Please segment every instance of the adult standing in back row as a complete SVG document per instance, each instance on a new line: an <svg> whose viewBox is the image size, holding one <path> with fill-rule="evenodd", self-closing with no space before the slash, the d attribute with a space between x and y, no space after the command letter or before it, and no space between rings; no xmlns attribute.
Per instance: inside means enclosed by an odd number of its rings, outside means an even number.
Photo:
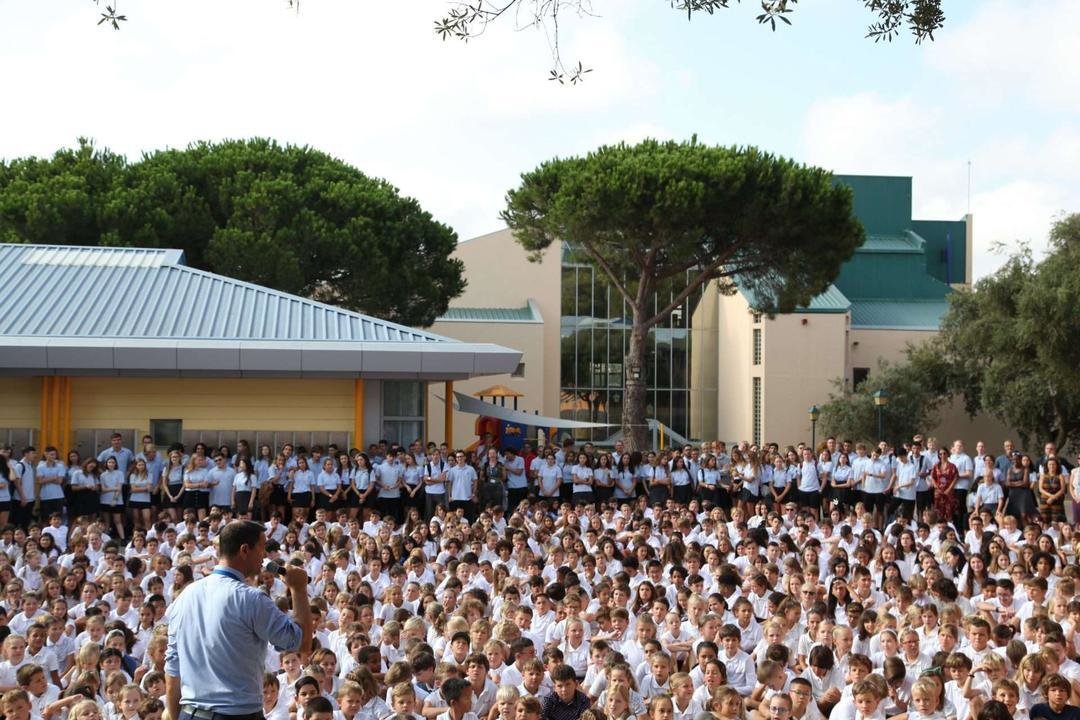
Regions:
<svg viewBox="0 0 1080 720"><path fill-rule="evenodd" d="M459 451L454 456L455 464L447 471L446 475L450 491L450 510L462 509L467 519L471 522L476 518L475 507L477 492L478 478L475 468L466 463L465 452Z"/></svg>
<svg viewBox="0 0 1080 720"><path fill-rule="evenodd" d="M954 484L954 492L956 503L954 511L954 523L961 537L966 533L968 512L967 505L967 498L974 476L974 463L971 457L965 453L962 441L956 440L953 444L949 460L957 469L957 478Z"/></svg>

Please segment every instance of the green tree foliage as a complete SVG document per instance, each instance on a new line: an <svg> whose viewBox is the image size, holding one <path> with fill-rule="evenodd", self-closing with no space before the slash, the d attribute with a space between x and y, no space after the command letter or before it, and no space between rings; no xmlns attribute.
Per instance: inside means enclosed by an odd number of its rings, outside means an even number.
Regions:
<svg viewBox="0 0 1080 720"><path fill-rule="evenodd" d="M462 262L450 257L458 241L455 233L385 181L369 178L355 168L309 147L282 146L266 139L194 144L186 149L154 152L134 163L81 139L78 148L61 150L50 159L27 158L0 164L0 239L6 242L167 247L183 249L189 265L410 325L428 326L465 287Z"/></svg>
<svg viewBox="0 0 1080 720"><path fill-rule="evenodd" d="M1080 215L1072 215L1059 220L1051 231L1049 253L1038 263L1026 247L1014 252L997 272L978 281L971 290L950 294L950 305L936 337L917 347L908 347L906 362L880 369L856 392L837 391L822 410L823 428L853 437L872 437L877 431L869 394L881 386L892 396L886 411L887 437L897 440L932 428L938 421L937 409L946 401L962 399L969 414L987 413L1017 431L1023 445L1032 450L1051 440L1060 448L1080 442L1080 327L1080 274Z"/></svg>
<svg viewBox="0 0 1080 720"><path fill-rule="evenodd" d="M758 298L763 312L791 310L824 291L863 240L863 229L853 215L850 188L834 184L829 173L753 149L701 146L694 140L682 143L648 140L636 145L605 146L584 157L551 160L524 174L519 187L509 192L503 218L535 261L551 243L566 242L593 262L629 306L632 318L624 371L623 430L632 449L645 446L645 338L649 329L667 318L705 283L717 279L723 292L734 292L734 280ZM657 288L692 270L689 281L665 307L654 308L649 301Z"/></svg>
<svg viewBox="0 0 1080 720"><path fill-rule="evenodd" d="M953 368L948 380L952 391L963 394L969 412L987 412L1016 429L1027 447L1053 440L1061 448L1080 439L1080 349L1076 342L1080 325L1075 308L1080 307L1080 276L1075 272L1080 260L1080 215L1073 215L1056 222L1051 232L1049 253L1037 263L1025 247L1013 254L998 272L979 281L971 292L958 293L951 303L942 328L944 356Z"/></svg>
<svg viewBox="0 0 1080 720"><path fill-rule="evenodd" d="M950 391L940 383L928 382L927 378L943 371L940 358L923 347L908 347L906 362L891 364L880 360L877 369L869 378L852 391L843 380L834 381L835 391L821 408L820 424L824 434L857 441L865 441L885 439L895 443L910 439L915 434L936 426L940 419L939 408L942 402L951 396ZM878 410L873 397L878 390L883 390L889 400L882 408L884 438L878 438Z"/></svg>

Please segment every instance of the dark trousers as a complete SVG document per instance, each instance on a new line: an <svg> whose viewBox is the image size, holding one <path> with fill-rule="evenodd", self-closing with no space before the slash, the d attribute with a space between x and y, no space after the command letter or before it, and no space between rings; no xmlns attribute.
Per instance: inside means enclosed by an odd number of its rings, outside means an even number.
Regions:
<svg viewBox="0 0 1080 720"><path fill-rule="evenodd" d="M484 482L479 485L479 501L481 510L486 510L492 506L503 506L505 499L505 489L502 482L498 481L494 482Z"/></svg>
<svg viewBox="0 0 1080 720"><path fill-rule="evenodd" d="M49 516L55 512L62 512L65 505L65 500L62 498L59 499L49 500L40 500L40 513L39 518L42 523L47 523Z"/></svg>
<svg viewBox="0 0 1080 720"><path fill-rule="evenodd" d="M968 494L968 490L954 488L954 495L956 499L956 505L954 517L954 523L958 532L960 537L963 537L969 527L967 522L968 514L966 502Z"/></svg>
<svg viewBox="0 0 1080 720"><path fill-rule="evenodd" d="M402 500L399 496L398 498L377 498L377 505L382 516L389 516L395 518L399 525L403 521L402 505Z"/></svg>
<svg viewBox="0 0 1080 720"><path fill-rule="evenodd" d="M527 498L528 494L528 487L524 488L508 488L507 491L508 502L507 507L507 512L512 513L518 508L519 504Z"/></svg>
<svg viewBox="0 0 1080 720"><path fill-rule="evenodd" d="M920 491L916 493L916 504L919 517L924 510L933 508L933 489L929 489L925 491Z"/></svg>
<svg viewBox="0 0 1080 720"><path fill-rule="evenodd" d="M451 501L449 504L450 510L455 511L459 508L463 509L466 518L470 523L474 521L476 517L475 503L468 501Z"/></svg>
<svg viewBox="0 0 1080 720"><path fill-rule="evenodd" d="M447 508L447 496L445 492L435 494L425 492L424 498L425 510L424 518L429 519L435 516L435 511L437 507Z"/></svg>
<svg viewBox="0 0 1080 720"><path fill-rule="evenodd" d="M34 502L30 502L24 505L18 500L12 500L11 522L17 526L26 530L33 519Z"/></svg>

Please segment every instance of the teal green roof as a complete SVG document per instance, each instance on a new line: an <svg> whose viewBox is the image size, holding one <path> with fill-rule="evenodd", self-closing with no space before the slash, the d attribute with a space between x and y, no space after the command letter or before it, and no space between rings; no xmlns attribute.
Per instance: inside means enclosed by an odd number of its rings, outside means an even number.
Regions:
<svg viewBox="0 0 1080 720"><path fill-rule="evenodd" d="M808 306L795 309L794 313L846 313L851 306L850 300L834 285L830 284L826 291L813 298ZM738 285L739 291L747 300L749 305L755 309L768 305L747 288Z"/></svg>
<svg viewBox="0 0 1080 720"><path fill-rule="evenodd" d="M939 221L913 220L912 224L913 230L926 240L925 248L927 271L941 282L949 284L966 282L966 244L967 228L965 220L951 221Z"/></svg>
<svg viewBox="0 0 1080 720"><path fill-rule="evenodd" d="M904 253L923 253L925 244L922 238L911 231L903 234L893 235L868 235L862 246L858 248L857 252Z"/></svg>
<svg viewBox="0 0 1080 720"><path fill-rule="evenodd" d="M865 228L867 235L900 235L911 228L912 195L912 177L901 176L836 175L834 181L850 186L853 191L854 212Z"/></svg>
<svg viewBox="0 0 1080 720"><path fill-rule="evenodd" d="M543 322L538 312L530 305L517 308L485 307L451 307L436 321L465 322L507 322L534 323Z"/></svg>
<svg viewBox="0 0 1080 720"><path fill-rule="evenodd" d="M851 305L851 324L853 328L882 329L939 330L941 318L947 310L949 303L944 299L911 300L907 299L855 299Z"/></svg>

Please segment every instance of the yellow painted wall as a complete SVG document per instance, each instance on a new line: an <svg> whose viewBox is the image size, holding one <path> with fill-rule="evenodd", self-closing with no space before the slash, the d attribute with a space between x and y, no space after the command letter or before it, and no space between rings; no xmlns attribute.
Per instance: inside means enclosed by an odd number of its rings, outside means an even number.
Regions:
<svg viewBox="0 0 1080 720"><path fill-rule="evenodd" d="M0 377L0 428L38 428L40 423L41 377Z"/></svg>
<svg viewBox="0 0 1080 720"><path fill-rule="evenodd" d="M353 383L352 379L154 378L75 377L72 384L72 428L130 428L148 432L150 419L183 419L184 429L248 430L351 431L353 426Z"/></svg>

